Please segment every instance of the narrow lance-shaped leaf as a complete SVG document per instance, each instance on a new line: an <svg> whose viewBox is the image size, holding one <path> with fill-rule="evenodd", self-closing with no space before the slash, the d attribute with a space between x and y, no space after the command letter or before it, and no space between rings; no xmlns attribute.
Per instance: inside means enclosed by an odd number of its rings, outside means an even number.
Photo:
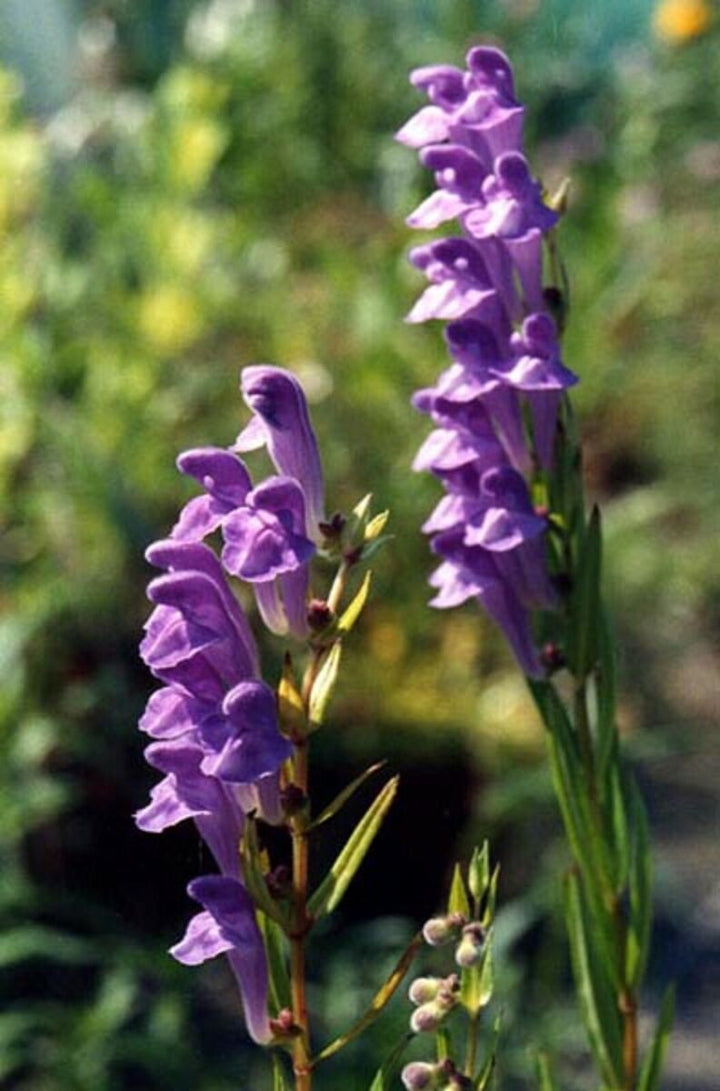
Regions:
<svg viewBox="0 0 720 1091"><path fill-rule="evenodd" d="M593 949L586 911L583 905L579 877L572 871L566 878L566 916L570 945L571 957L583 1019L591 1047L604 1081L608 1087L621 1087L623 1070L621 1030L616 1000L604 963Z"/></svg>
<svg viewBox="0 0 720 1091"><path fill-rule="evenodd" d="M327 1059L339 1051L365 1031L378 1017L392 997L405 976L418 950L422 945L422 934L416 934L401 956L392 972L374 997L369 1006L360 1018L347 1031L321 1050L314 1060L315 1064Z"/></svg>
<svg viewBox="0 0 720 1091"><path fill-rule="evenodd" d="M614 851L613 855L615 867L614 882L617 891L621 891L627 882L631 857L631 848L628 830L625 797L622 774L618 764L614 764L609 771L609 787Z"/></svg>
<svg viewBox="0 0 720 1091"><path fill-rule="evenodd" d="M638 1084L638 1091L658 1091L663 1062L674 1018L675 1004L675 987L671 984L665 994L653 1040L644 1060Z"/></svg>
<svg viewBox="0 0 720 1091"><path fill-rule="evenodd" d="M376 772L385 766L386 761L380 761L370 766L341 791L306 828L306 833L314 830L336 815L362 784Z"/></svg>
<svg viewBox="0 0 720 1091"><path fill-rule="evenodd" d="M459 913L468 921L471 917L471 908L470 901L461 870L460 864L456 863L453 874L448 902L448 915Z"/></svg>
<svg viewBox="0 0 720 1091"><path fill-rule="evenodd" d="M278 713L281 730L289 737L306 735L306 723L302 697L295 681L291 657L287 652L284 659L282 676L278 688Z"/></svg>
<svg viewBox="0 0 720 1091"><path fill-rule="evenodd" d="M273 1078L273 1091L290 1091L290 1084L288 1083L281 1058L275 1050L272 1054Z"/></svg>
<svg viewBox="0 0 720 1091"><path fill-rule="evenodd" d="M260 860L260 852L258 844L256 824L252 816L247 816L240 846L240 858L244 883L256 906L262 910L267 916L276 921L285 929L288 923L288 918L281 905L272 898L267 886Z"/></svg>
<svg viewBox="0 0 720 1091"><path fill-rule="evenodd" d="M414 1036L413 1032L408 1032L393 1049L376 1074L368 1091L394 1091L396 1084L396 1079L402 1055Z"/></svg>
<svg viewBox="0 0 720 1091"><path fill-rule="evenodd" d="M538 1086L539 1091L560 1091L552 1068L548 1054L544 1052L540 1052L536 1058L535 1067Z"/></svg>
<svg viewBox="0 0 720 1091"><path fill-rule="evenodd" d="M268 965L270 996L276 1013L291 1007L291 991L286 956L284 935L278 923L261 911L258 915L258 923L264 939Z"/></svg>
<svg viewBox="0 0 720 1091"><path fill-rule="evenodd" d="M393 801L398 788L399 778L394 776L380 792L354 830L326 876L308 901L308 911L311 917L316 919L331 912L336 908L369 849Z"/></svg>
<svg viewBox="0 0 720 1091"><path fill-rule="evenodd" d="M313 683L309 701L309 716L311 729L315 730L322 724L337 681L342 650L342 645L339 640L334 643L326 657Z"/></svg>
<svg viewBox="0 0 720 1091"><path fill-rule="evenodd" d="M486 1060L479 1073L475 1083L475 1091L487 1091L496 1065L498 1043L501 1029L501 1017L499 1014L494 1022L492 1039L490 1043Z"/></svg>
<svg viewBox="0 0 720 1091"><path fill-rule="evenodd" d="M372 577L372 572L368 571L365 575L360 587L352 600L339 619L337 627L339 632L346 633L350 631L359 617L366 603L369 593Z"/></svg>
<svg viewBox="0 0 720 1091"><path fill-rule="evenodd" d="M594 507L583 538L572 594L568 640L568 659L574 675L579 679L585 679L597 660L599 644L600 616L601 534L599 509Z"/></svg>
<svg viewBox="0 0 720 1091"><path fill-rule="evenodd" d="M646 812L643 801L633 777L630 781L630 812L632 828L632 845L628 878L630 911L626 955L626 974L631 987L635 989L642 979L649 949L652 919L652 859L650 851Z"/></svg>
<svg viewBox="0 0 720 1091"><path fill-rule="evenodd" d="M599 773L602 778L610 763L613 753L617 747L617 733L615 721L615 643L612 639L607 614L600 606L598 635L599 639L599 659L596 677L597 731L597 756Z"/></svg>
<svg viewBox="0 0 720 1091"><path fill-rule="evenodd" d="M500 873L500 867L498 863L494 869L488 887L481 920L482 927L489 928L494 917L496 903L498 882Z"/></svg>

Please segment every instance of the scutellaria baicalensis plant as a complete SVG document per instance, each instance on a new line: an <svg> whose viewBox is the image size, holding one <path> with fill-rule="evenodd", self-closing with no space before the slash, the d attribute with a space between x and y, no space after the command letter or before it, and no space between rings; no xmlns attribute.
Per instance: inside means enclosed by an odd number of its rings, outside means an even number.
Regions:
<svg viewBox="0 0 720 1091"><path fill-rule="evenodd" d="M146 759L164 775L136 823L152 833L192 818L217 867L189 883L188 893L202 907L171 954L189 965L226 953L237 980L248 1031L256 1042L272 1049L275 1091L289 1088L283 1053L290 1057L294 1091L311 1091L314 1071L362 1033L385 1008L423 944L448 948L443 973L415 977L410 986L410 1036L433 1041L430 1058L413 1060L396 1076L407 1034L378 1072L369 1091L388 1091L400 1079L408 1091L488 1091L496 1066L497 1018L480 1055L484 1014L493 994L493 936L498 869L491 870L487 843L454 871L447 906L412 940L362 1016L337 1038L318 1048L313 1040L306 985L307 942L316 924L337 908L393 803L398 778L388 778L313 892L308 884L313 831L336 815L382 763L365 770L317 814L311 797L309 751L312 734L322 726L337 679L345 640L368 599L370 572L350 587L382 541L387 512L372 517L368 495L347 515L327 515L321 462L302 387L293 375L275 366L246 367L240 385L251 416L232 448L204 447L182 453L177 466L203 490L185 505L168 537L148 547L147 560L162 572L147 587L153 606L140 652L160 684L139 725L150 738ZM651 873L644 806L632 776L622 762L615 716L614 650L600 592L601 540L599 512L586 513L579 450L568 392L578 379L561 361L560 338L566 315L567 288L555 237L566 190L550 201L528 166L522 143L524 108L517 100L510 62L497 49L480 46L469 51L466 70L444 65L418 69L410 79L430 100L397 134L433 173L437 187L409 218L410 226L432 230L458 219L461 231L416 247L409 257L428 282L408 321L442 320L451 365L413 400L435 425L413 464L436 475L446 492L423 526L441 563L431 577L435 607L448 608L475 599L501 628L524 674L547 732L551 773L573 861L565 880L566 917L580 1012L604 1091L656 1091L673 1008L669 992L653 1039L640 1066L636 1014L650 937ZM251 588L260 621L287 646L282 673L272 686L263 676L255 636L234 588ZM276 473L257 482L240 456L265 446ZM286 858L270 858L264 833L269 825L286 830ZM538 1074L543 1091L557 1088L543 1059ZM318 590L315 557L334 573ZM463 1054L449 1027L464 1029Z"/></svg>
<svg viewBox="0 0 720 1091"><path fill-rule="evenodd" d="M397 140L420 151L421 164L433 172L436 188L407 219L412 228L434 229L457 219L462 233L435 239L410 251L410 260L430 282L408 316L408 322L442 321L451 362L432 386L415 394L414 403L436 425L415 458L414 469L432 471L446 491L423 527L442 562L430 577L436 607L448 608L475 598L502 629L526 678L547 732L554 785L574 862L565 882L567 927L581 1013L603 1087L621 1091L656 1088L672 1012L672 992L667 994L655 1037L639 1069L637 1010L650 936L651 868L644 807L632 775L621 761L615 716L614 649L601 597L601 528L597 507L587 519L578 442L567 392L578 380L561 360L560 337L567 310L567 285L555 238L568 187L549 200L533 176L523 149L523 107L517 100L512 70L506 57L494 47L471 48L465 71L447 64L421 68L411 73L411 83L430 99L397 133ZM442 1086L442 1075L411 1067L405 1070L406 1087ZM483 947L475 934L465 932L459 948L461 967Z"/></svg>

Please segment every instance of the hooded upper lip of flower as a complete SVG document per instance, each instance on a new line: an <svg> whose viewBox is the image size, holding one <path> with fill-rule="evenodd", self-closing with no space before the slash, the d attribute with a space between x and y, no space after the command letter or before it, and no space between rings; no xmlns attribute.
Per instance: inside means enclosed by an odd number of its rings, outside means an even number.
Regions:
<svg viewBox="0 0 720 1091"><path fill-rule="evenodd" d="M279 474L295 478L304 493L306 506L306 535L318 543L322 537L319 526L324 520L324 484L320 457L303 390L296 377L284 369L267 365L254 365L243 369L241 376L242 395L254 416L238 437L235 449L242 452L266 445L270 456Z"/></svg>

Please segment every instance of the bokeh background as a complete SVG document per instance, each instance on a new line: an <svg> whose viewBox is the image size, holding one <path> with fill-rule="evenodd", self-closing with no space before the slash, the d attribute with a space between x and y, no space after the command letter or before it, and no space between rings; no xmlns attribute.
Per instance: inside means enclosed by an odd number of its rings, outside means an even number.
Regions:
<svg viewBox="0 0 720 1091"><path fill-rule="evenodd" d="M679 982L679 1015L665 1087L711 1091L720 1066L712 1007L720 1000L718 848L720 593L718 473L720 10L699 0L202 0L3 0L0 10L0 953L0 1085L16 1091L266 1091L265 1061L248 1048L223 960L194 971L176 965L165 953L192 911L183 885L204 866L198 840L188 827L155 838L135 832L130 815L144 803L151 780L135 723L153 684L135 655L146 605L143 548L167 530L189 489L174 469L175 453L194 444L230 444L245 417L236 384L240 365L266 360L293 368L306 384L323 450L332 506L345 510L370 489L392 512L393 542L378 555L372 601L353 640L331 726L317 742L315 785L321 803L371 759L386 758L404 781L397 808L341 914L320 939L312 991L322 1036L335 1034L356 1016L417 924L438 905L451 859L487 835L503 867L496 1010L502 1010L501 1087L532 1087L533 1050L550 1048L567 1088L588 1086L580 1031L572 1010L558 891L565 857L544 762L542 734L507 650L474 608L439 615L426 607L430 557L418 529L438 491L408 468L427 427L407 401L445 363L440 333L401 322L420 284L403 257L412 240L402 221L429 186L412 155L391 137L419 101L405 79L410 67L443 60L457 64L475 41L497 41L510 52L529 114L528 141L536 169L550 189L569 174L573 190L560 237L573 291L565 359L583 378L575 399L582 419L588 488L605 513L607 593L621 645L622 728L650 807L657 857L657 926L645 1011L652 1012L665 979ZM363 1089L409 1014L401 996L367 1043L318 1073L318 1091ZM263 647L268 679L278 677L280 647Z"/></svg>

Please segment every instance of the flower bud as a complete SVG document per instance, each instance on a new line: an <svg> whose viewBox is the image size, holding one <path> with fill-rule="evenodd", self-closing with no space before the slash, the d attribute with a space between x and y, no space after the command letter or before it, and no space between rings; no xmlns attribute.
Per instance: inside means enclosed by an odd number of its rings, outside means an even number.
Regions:
<svg viewBox="0 0 720 1091"><path fill-rule="evenodd" d="M409 990L409 997L413 1004L419 1005L434 1001L443 985L443 979L432 977L421 977L414 980L411 984Z"/></svg>
<svg viewBox="0 0 720 1091"><path fill-rule="evenodd" d="M482 957L485 940L485 930L478 924L474 923L464 927L462 938L455 952L455 959L458 965L464 969L468 969L476 965Z"/></svg>
<svg viewBox="0 0 720 1091"><path fill-rule="evenodd" d="M438 1071L438 1065L421 1062L413 1062L404 1067L401 1075L402 1081L407 1091L428 1091L437 1087Z"/></svg>
<svg viewBox="0 0 720 1091"><path fill-rule="evenodd" d="M465 922L460 914L454 913L444 917L430 918L423 927L423 937L430 946L440 946L454 938L459 928Z"/></svg>
<svg viewBox="0 0 720 1091"><path fill-rule="evenodd" d="M411 1029L416 1033L432 1033L436 1031L447 1013L447 1008L436 1001L432 1001L421 1005L416 1009L411 1018L410 1023Z"/></svg>

